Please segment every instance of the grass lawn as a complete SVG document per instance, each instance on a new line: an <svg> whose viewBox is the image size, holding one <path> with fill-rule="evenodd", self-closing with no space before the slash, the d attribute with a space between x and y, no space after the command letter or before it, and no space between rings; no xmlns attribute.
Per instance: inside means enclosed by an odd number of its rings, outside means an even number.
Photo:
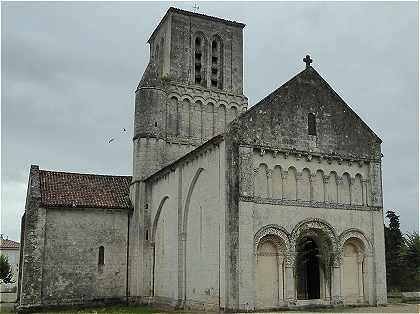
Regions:
<svg viewBox="0 0 420 314"><path fill-rule="evenodd" d="M116 307L96 308L91 308L76 310L72 309L66 310L55 310L39 312L34 312L37 313L59 314L63 313L68 314L83 314L116 313L114 314L121 313L158 313L160 310L144 307L136 307L114 306ZM15 313L8 309L1 309L0 313L4 314L5 313Z"/></svg>

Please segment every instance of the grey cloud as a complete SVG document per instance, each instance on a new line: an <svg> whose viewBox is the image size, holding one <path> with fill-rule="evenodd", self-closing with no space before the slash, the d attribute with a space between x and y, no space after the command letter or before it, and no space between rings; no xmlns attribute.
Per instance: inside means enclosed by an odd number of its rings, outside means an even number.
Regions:
<svg viewBox="0 0 420 314"><path fill-rule="evenodd" d="M31 163L39 164L41 168L68 171L97 173L130 174L132 165L132 149L131 144L134 104L134 90L147 64L149 50L146 41L170 5L190 10L193 3L185 2L2 2L2 119L1 123L2 175L2 231L18 240L19 234L20 216L23 212L28 171ZM313 66L339 94L383 140L383 174L385 197L385 210L391 208L399 210L403 230L418 229L418 6L416 2L340 2L199 2L200 12L243 22L247 25L244 31L244 67L245 75L244 92L249 98L249 104L253 105L304 68L302 58L309 52L314 60ZM127 128L128 134L122 135L111 145L106 142L110 137L118 135L122 127Z"/></svg>

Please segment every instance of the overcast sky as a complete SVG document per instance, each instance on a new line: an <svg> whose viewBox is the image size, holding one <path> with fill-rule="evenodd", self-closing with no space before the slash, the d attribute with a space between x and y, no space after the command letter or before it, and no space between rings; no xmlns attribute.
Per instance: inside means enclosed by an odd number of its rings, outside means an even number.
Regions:
<svg viewBox="0 0 420 314"><path fill-rule="evenodd" d="M29 169L31 164L37 164L42 169L103 174L132 175L132 148L134 92L148 61L149 55L147 39L170 6L191 10L193 2L140 2L114 3L108 2L72 3L2 2L2 25L1 164L1 232L19 241L20 219L24 210ZM244 92L251 106L305 68L302 58L309 52L314 61L312 65L360 117L383 139L383 163L384 209L396 209L401 216L402 231L418 230L418 66L418 10L416 2L376 2L372 3L292 2L279 3L269 2L199 2L199 12L245 23L244 36ZM109 138L116 136L117 140L108 145ZM127 134L120 133L121 128L127 128Z"/></svg>

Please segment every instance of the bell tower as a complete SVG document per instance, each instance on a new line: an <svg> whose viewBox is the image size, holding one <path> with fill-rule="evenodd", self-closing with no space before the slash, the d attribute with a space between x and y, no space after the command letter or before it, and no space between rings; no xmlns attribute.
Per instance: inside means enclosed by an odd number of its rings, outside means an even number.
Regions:
<svg viewBox="0 0 420 314"><path fill-rule="evenodd" d="M134 132L133 180L141 180L161 168L197 147L217 134L223 133L227 124L247 109L247 99L243 94L243 30L245 24L182 10L171 7L167 12L148 40L150 47L150 60L136 91Z"/></svg>

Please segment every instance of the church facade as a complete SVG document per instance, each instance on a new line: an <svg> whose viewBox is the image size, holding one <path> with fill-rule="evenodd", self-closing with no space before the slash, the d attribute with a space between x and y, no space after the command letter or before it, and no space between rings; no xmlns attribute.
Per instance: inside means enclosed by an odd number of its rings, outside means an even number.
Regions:
<svg viewBox="0 0 420 314"><path fill-rule="evenodd" d="M334 91L312 66L309 56L305 57L306 68L250 109L243 91L243 24L205 15L170 8L149 39L150 61L136 90L133 147L133 177L123 177L62 173L31 168L26 209L22 222L22 245L18 301L21 308L114 302L144 303L207 310L247 311L319 305L386 304L386 298L381 161L381 140Z"/></svg>

